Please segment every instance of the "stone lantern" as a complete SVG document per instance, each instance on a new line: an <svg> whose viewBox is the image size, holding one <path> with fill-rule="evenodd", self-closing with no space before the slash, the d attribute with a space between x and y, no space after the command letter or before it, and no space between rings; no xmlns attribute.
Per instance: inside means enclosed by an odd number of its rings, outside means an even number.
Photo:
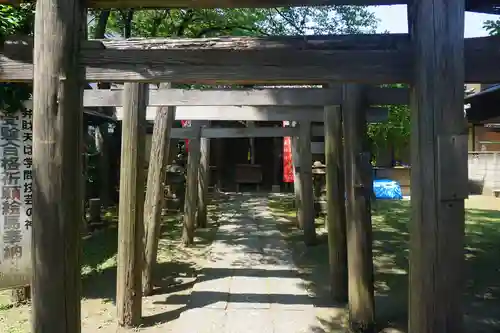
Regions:
<svg viewBox="0 0 500 333"><path fill-rule="evenodd" d="M312 166L313 188L314 200L314 204L316 216L320 216L326 212L325 208L326 190L326 166L319 161L315 161Z"/></svg>
<svg viewBox="0 0 500 333"><path fill-rule="evenodd" d="M177 164L167 165L166 176L166 182L164 191L165 207L169 210L182 210L184 202L185 192L185 168Z"/></svg>

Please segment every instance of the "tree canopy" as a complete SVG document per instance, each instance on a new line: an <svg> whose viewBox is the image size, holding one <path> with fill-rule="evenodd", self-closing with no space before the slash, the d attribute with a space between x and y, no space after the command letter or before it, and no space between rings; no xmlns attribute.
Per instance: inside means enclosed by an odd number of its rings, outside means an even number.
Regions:
<svg viewBox="0 0 500 333"><path fill-rule="evenodd" d="M376 159L382 151L388 149L392 150L394 159L397 161L405 160L408 156L407 155L409 147L411 127L410 116L410 108L406 105L388 105L389 113L388 119L386 122L369 124L368 129L368 133L372 146L372 150ZM403 85L391 85L394 87L403 87Z"/></svg>
<svg viewBox="0 0 500 333"><path fill-rule="evenodd" d="M131 22L128 29L131 37L210 37L223 35L244 36L287 35L320 34L359 33L374 33L378 21L374 14L364 7L354 6L327 6L318 8L312 7L271 8L263 9L170 9L135 11L131 10L119 10L109 12L106 31L107 36L122 37L126 35L127 22ZM99 23L99 16L102 11L93 11L90 26L91 32L95 31Z"/></svg>
<svg viewBox="0 0 500 333"><path fill-rule="evenodd" d="M326 6L324 7L288 7L257 9L170 9L148 10L89 10L88 21L89 36L93 38L149 37L212 37L224 35L245 36L331 34L374 33L379 20L367 8L358 6ZM375 148L386 147L390 141L396 154L408 146L409 136L409 111L407 106L390 106L389 122L369 125L369 135ZM33 31L34 11L33 5L22 5L18 7L0 5L0 37L18 34L31 35ZM0 88L0 106L5 110L17 110L21 101L28 99L31 92L31 86L26 84L12 83L1 83ZM490 22L487 28L493 34L495 22Z"/></svg>

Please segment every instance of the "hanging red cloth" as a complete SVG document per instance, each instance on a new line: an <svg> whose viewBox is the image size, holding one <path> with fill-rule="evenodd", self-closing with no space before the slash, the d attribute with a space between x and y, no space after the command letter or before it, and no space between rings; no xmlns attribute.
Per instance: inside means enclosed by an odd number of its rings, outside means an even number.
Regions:
<svg viewBox="0 0 500 333"><path fill-rule="evenodd" d="M191 121L189 120L181 120L181 125L183 128L188 127L192 126L191 125ZM189 139L184 139L185 143L185 151L188 152Z"/></svg>
<svg viewBox="0 0 500 333"><path fill-rule="evenodd" d="M283 140L283 181L286 183L293 183L294 181L294 174L292 158L291 139L291 137L284 137ZM288 121L284 121L283 123L283 127L287 127L289 122Z"/></svg>

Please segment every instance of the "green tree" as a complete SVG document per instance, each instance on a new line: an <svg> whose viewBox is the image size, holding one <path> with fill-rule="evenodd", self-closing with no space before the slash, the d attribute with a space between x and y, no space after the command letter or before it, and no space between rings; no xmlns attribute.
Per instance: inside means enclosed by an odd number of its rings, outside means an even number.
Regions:
<svg viewBox="0 0 500 333"><path fill-rule="evenodd" d="M16 7L8 5L0 5L0 36L4 37L17 34L32 35L33 31L34 17L34 6L31 4L23 4L23 5Z"/></svg>
<svg viewBox="0 0 500 333"><path fill-rule="evenodd" d="M368 133L375 159L378 157L380 152L390 148L393 151L395 160L400 160L404 158L409 149L411 125L410 120L410 108L406 105L391 105L386 106L389 110L388 120L386 122L370 124L368 127ZM403 88L408 86L402 85L389 85L396 88Z"/></svg>
<svg viewBox="0 0 500 333"><path fill-rule="evenodd" d="M244 36L285 35L320 34L353 33L373 33L378 22L373 13L363 7L355 6L327 6L323 7L300 7L257 9L170 9L134 11L131 29L131 37L210 37L223 35ZM111 36L124 36L126 23L131 14L130 10L111 11L106 32ZM94 29L97 25L94 19L90 29ZM94 17L99 16L94 12Z"/></svg>
<svg viewBox="0 0 500 333"><path fill-rule="evenodd" d="M265 13L265 20L262 24L264 30L273 35L298 35L313 34L317 35L338 34L374 33L379 21L372 12L363 7L357 6L324 6L320 7L295 7L275 8L260 10Z"/></svg>
<svg viewBox="0 0 500 333"><path fill-rule="evenodd" d="M33 31L34 17L34 6L31 4L24 4L17 7L6 5L0 5L0 42L1 42L10 37L16 35L32 35ZM32 91L30 84L22 83L0 82L0 109L6 112L13 112L17 111L23 107L22 102L29 99Z"/></svg>
<svg viewBox="0 0 500 333"><path fill-rule="evenodd" d="M484 22L483 27L489 34L490 35L500 35L500 19L498 20L488 20Z"/></svg>

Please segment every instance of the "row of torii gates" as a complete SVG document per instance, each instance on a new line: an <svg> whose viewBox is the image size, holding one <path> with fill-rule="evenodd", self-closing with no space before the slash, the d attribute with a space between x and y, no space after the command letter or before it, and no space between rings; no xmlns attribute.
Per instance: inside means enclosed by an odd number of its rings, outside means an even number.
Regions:
<svg viewBox="0 0 500 333"><path fill-rule="evenodd" d="M33 154L34 185L33 228L33 333L75 333L80 331L80 232L74 225L82 216L81 183L81 128L84 81L126 82L124 96L113 93L123 105L122 177L120 187L120 239L119 247L117 303L119 323L123 325L135 324L140 313L140 276L136 269L141 261L142 208L137 197L142 184L138 166L146 105L180 105L183 95L200 93L180 90L148 92L143 84L133 82L235 83L331 84L330 88L304 93L321 96L309 102L325 108L325 131L329 202L329 225L340 229L329 229L339 255L332 258L332 278L335 298L348 298L351 324L365 330L371 329L374 319L369 200L366 196L366 159L363 138L367 105L379 105L370 98L381 98L382 94L363 93L363 86L348 84L335 92L335 82L372 84L391 83L409 83L412 114L412 220L410 228L409 331L413 333L459 333L464 331L461 292L463 288L464 200L467 196L467 133L463 110L463 82L486 83L500 81L499 39L492 37L463 40L465 10L485 10L498 8L498 0L413 0L409 6L409 34L246 38L174 39L104 41L83 41L84 2L73 0L44 0L37 3L34 42L27 40L7 41L0 55L0 81L34 81ZM157 7L267 7L297 5L371 5L406 4L406 0L204 0L90 0L87 5L94 8ZM269 102L238 103L233 100L230 105L282 105L294 100L297 90L254 93L268 96ZM341 174L343 169L342 150L346 152L347 225L342 226ZM309 202L305 200L301 212L306 240L313 238ZM200 105L220 105L232 92L209 92ZM310 137L311 126L299 126L298 137ZM310 172L310 159L302 157L302 173ZM301 153L308 154L307 140L299 140ZM349 273L341 270L346 252L347 247ZM343 228L347 230L347 239L337 239ZM195 208L190 207L185 218L191 220ZM189 173L194 175L195 163L190 164ZM197 184L190 183L187 190L191 191ZM304 96L298 94L304 107Z"/></svg>

